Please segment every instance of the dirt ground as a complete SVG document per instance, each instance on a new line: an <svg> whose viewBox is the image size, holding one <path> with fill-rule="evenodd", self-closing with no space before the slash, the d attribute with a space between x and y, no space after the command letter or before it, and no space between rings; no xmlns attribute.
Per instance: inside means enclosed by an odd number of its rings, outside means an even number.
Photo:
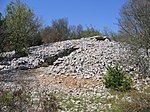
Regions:
<svg viewBox="0 0 150 112"><path fill-rule="evenodd" d="M45 76L41 75L50 68L48 67L40 67L40 68L29 70L21 70L15 71L11 73L7 76L8 75L0 75L0 80L2 81L9 82L24 83L22 82L31 83L33 84L29 86L36 85L37 87L37 85L41 87L45 87L52 86L59 88L59 87L62 88L70 89L74 88L78 88L86 86L98 86L102 84L102 82L103 81L92 78L83 78L75 76L69 75L67 74L66 76L65 74L61 75L43 75Z"/></svg>

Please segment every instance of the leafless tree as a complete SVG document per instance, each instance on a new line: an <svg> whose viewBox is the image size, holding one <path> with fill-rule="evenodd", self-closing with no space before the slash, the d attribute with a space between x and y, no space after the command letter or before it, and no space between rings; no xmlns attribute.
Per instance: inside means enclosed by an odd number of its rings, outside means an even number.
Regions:
<svg viewBox="0 0 150 112"><path fill-rule="evenodd" d="M129 39L131 44L135 45L137 49L142 48L144 49L149 61L149 56L150 42L150 0L128 0L122 7L120 13L121 18L118 21L120 27L120 31L124 34L126 34L126 37L130 37L127 39ZM149 62L148 63L148 70L149 68Z"/></svg>
<svg viewBox="0 0 150 112"><path fill-rule="evenodd" d="M120 13L121 19L119 21L119 26L121 27L121 31L125 33L129 36L132 41L133 42L140 47L144 48L146 50L147 56L149 56L148 51L148 50L150 47L150 0L128 0L128 2L122 6L121 12Z"/></svg>
<svg viewBox="0 0 150 112"><path fill-rule="evenodd" d="M67 40L69 38L70 30L68 20L67 18L63 18L56 20L52 20L52 26L51 27L57 31L59 36L60 39L61 37L61 40Z"/></svg>
<svg viewBox="0 0 150 112"><path fill-rule="evenodd" d="M41 31L42 39L43 42L46 43L56 42L61 40L63 39L59 37L58 31L51 27L47 27L45 28Z"/></svg>
<svg viewBox="0 0 150 112"><path fill-rule="evenodd" d="M73 39L78 39L82 38L83 30L83 26L80 24L76 26L70 26L70 38Z"/></svg>

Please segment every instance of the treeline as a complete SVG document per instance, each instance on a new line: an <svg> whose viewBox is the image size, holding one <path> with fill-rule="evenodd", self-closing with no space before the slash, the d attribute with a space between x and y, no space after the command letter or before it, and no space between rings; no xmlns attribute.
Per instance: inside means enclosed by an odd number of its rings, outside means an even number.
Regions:
<svg viewBox="0 0 150 112"><path fill-rule="evenodd" d="M52 20L52 25L50 26L48 26L41 30L41 34L43 42L46 43L61 41L65 40L74 39L79 39L83 37L89 37L97 35L102 35L99 30L97 30L92 26L86 26L86 28L85 30L81 24L75 26L73 25L69 25L68 19L66 18L62 18L57 20Z"/></svg>
<svg viewBox="0 0 150 112"><path fill-rule="evenodd" d="M38 45L40 45L44 43L48 43L53 42L62 41L70 39L78 39L84 37L88 37L96 35L101 35L100 31L96 30L93 26L88 26L84 29L82 25L72 26L74 25L69 25L68 19L67 18L63 18L56 20L52 20L52 25L47 27L43 28L40 20L34 13L32 9L30 9L28 5L24 3L19 0L14 1L12 0L7 6L5 16L3 16L1 12L0 15L0 52L10 51L15 50L16 56L23 56L28 55L28 47Z"/></svg>

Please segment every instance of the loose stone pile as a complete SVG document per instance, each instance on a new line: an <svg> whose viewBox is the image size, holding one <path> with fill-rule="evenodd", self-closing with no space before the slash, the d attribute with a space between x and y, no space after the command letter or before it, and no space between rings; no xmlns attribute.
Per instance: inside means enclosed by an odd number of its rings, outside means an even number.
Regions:
<svg viewBox="0 0 150 112"><path fill-rule="evenodd" d="M119 63L120 65L124 67L127 72L133 72L138 71L138 67L135 65L139 62L136 59L132 54L129 46L127 45L123 45L123 44L112 41L112 42L107 40L103 41L98 41L94 38L84 38L79 40L73 41L67 41L72 43L75 44L78 49L70 54L70 55L60 58L59 58L55 61L53 66L51 66L49 71L46 74L58 75L65 74L77 76L87 78L95 77L99 79L100 78L106 73L106 67L109 66L114 66Z"/></svg>
<svg viewBox="0 0 150 112"><path fill-rule="evenodd" d="M0 56L4 58L0 63L1 64L0 69L2 71L9 71L15 69L28 69L40 67L41 64L45 62L49 64L53 64L53 63L58 57L62 57L69 54L71 52L77 49L70 43L66 42L57 42L57 43L46 45L44 45L33 47L32 46L29 50L29 55L27 57L13 58L14 54L14 52L10 52L4 53ZM11 60L8 59L13 59Z"/></svg>
<svg viewBox="0 0 150 112"><path fill-rule="evenodd" d="M0 66L1 71L3 71L15 69L28 69L40 67L41 64L47 62L50 66L51 64L50 70L45 73L48 74L58 75L63 74L68 74L82 76L86 78L94 77L101 78L102 75L105 74L107 65L108 66L114 66L118 63L125 68L126 71L129 72L138 71L138 66L137 68L138 61L132 54L129 45L124 45L120 43L108 40L108 39L101 40L98 40L94 37L89 38L84 38L76 40L71 40L53 43L53 44L44 45L33 47L30 48L28 57L14 58L11 60L9 60L1 61L0 64L6 63L6 66ZM12 53L3 53L4 56L7 57L9 56L9 59L11 59L14 54L14 52L10 52ZM141 50L140 53L139 57L142 56L146 56L144 55Z"/></svg>

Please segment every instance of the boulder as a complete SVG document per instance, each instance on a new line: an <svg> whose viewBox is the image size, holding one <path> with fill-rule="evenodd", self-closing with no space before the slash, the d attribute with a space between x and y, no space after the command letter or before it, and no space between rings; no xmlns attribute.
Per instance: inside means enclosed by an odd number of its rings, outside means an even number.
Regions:
<svg viewBox="0 0 150 112"><path fill-rule="evenodd" d="M106 36L94 36L94 38L98 41L110 41L110 38Z"/></svg>

